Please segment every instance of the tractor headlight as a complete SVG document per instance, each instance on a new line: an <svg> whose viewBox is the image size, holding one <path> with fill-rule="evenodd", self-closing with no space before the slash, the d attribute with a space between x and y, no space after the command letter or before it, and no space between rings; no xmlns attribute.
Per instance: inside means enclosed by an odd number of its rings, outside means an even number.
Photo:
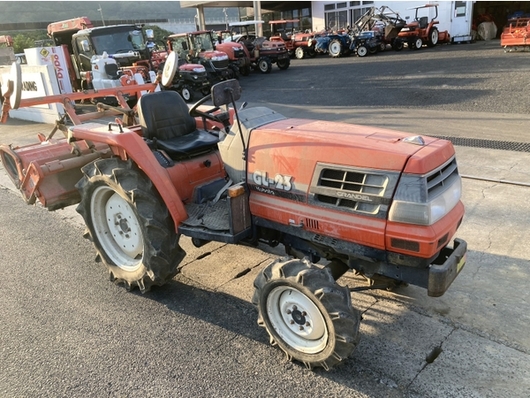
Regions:
<svg viewBox="0 0 530 398"><path fill-rule="evenodd" d="M210 59L213 61L221 61L228 60L228 56L225 54L224 55L220 55L214 56Z"/></svg>
<svg viewBox="0 0 530 398"><path fill-rule="evenodd" d="M427 188L427 179L408 175L402 175L395 197L390 208L388 217L389 221L422 225L432 225L446 215L456 206L460 199L462 191L461 178L457 173L446 180L443 190L439 190L435 196L431 198Z"/></svg>

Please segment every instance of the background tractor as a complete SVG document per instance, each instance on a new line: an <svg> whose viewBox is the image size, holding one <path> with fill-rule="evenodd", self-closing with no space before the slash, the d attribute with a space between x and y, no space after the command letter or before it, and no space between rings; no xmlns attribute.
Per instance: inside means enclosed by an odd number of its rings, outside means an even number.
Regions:
<svg viewBox="0 0 530 398"><path fill-rule="evenodd" d="M63 130L65 137L61 139L40 135L39 143L22 147L0 145L0 158L8 175L29 204L38 201L52 210L74 204L86 223L88 237L113 281L143 292L172 280L185 254L178 243L181 235L189 236L196 247L212 241L246 245L282 245L287 254L263 268L255 279L253 301L258 310L258 324L267 330L272 344L276 344L292 359L311 367L330 368L350 358L359 341L360 314L352 302L349 289L338 284L341 276L352 269L370 280L372 288L408 283L425 288L430 296L441 296L461 271L466 259L466 242L453 238L462 220L461 183L453 146L449 141L373 127L286 117L266 107L236 107L242 91L237 80L226 80L212 87L211 94L189 108L177 93L167 90L145 94L138 100L137 111L122 122L98 123L85 121ZM3 113L13 107L65 100L66 96L20 99L20 66L14 63L8 91L4 94ZM120 95L121 90L114 88L106 91ZM94 91L75 95L95 96Z"/></svg>
<svg viewBox="0 0 530 398"><path fill-rule="evenodd" d="M422 6L410 8L415 10L415 16L413 21L404 26L402 30L398 33L398 38L408 45L408 49L420 49L425 44L429 47L433 47L439 43L450 43L450 36L448 31L439 31L435 25L440 24L436 19L438 16L438 4L427 4ZM422 12L435 9L435 15L430 21L428 16L421 16Z"/></svg>
<svg viewBox="0 0 530 398"><path fill-rule="evenodd" d="M183 33L170 35L167 40L169 50L176 53L180 62L186 63L200 64L205 68L208 75L208 79L212 84L219 81L234 78L239 75L239 58L236 58L231 61L229 56L224 52L215 49L214 40L210 31L202 31L198 32Z"/></svg>
<svg viewBox="0 0 530 398"><path fill-rule="evenodd" d="M276 64L280 70L285 70L289 68L290 64L290 57L284 41L274 41L268 40L264 37L256 37L255 33L251 30L259 23L263 23L263 21L245 21L241 22L236 22L228 24L232 28L237 28L240 32L230 32L230 36L223 41L234 41L243 44L251 61L251 69L257 69L263 73L270 73L272 70L272 65Z"/></svg>
<svg viewBox="0 0 530 398"><path fill-rule="evenodd" d="M298 19L294 19L290 20L273 20L269 21L271 28L271 35L269 40L274 41L280 41L284 43L288 52L289 52L290 56L294 56L298 59L301 59L307 56L312 58L316 55L313 48L309 47L308 44L309 40L315 36L311 33L305 32L299 32L295 30L294 26L290 29L286 28L288 24L292 25L300 23Z"/></svg>

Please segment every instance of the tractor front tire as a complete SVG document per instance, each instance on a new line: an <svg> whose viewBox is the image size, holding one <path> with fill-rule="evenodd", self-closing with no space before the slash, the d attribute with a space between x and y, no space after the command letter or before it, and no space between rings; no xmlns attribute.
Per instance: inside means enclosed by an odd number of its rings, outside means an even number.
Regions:
<svg viewBox="0 0 530 398"><path fill-rule="evenodd" d="M423 40L419 37L415 38L414 38L412 42L412 46L411 46L413 50L418 50L422 48L423 44Z"/></svg>
<svg viewBox="0 0 530 398"><path fill-rule="evenodd" d="M272 64L271 60L267 57L263 57L258 60L258 69L259 69L261 73L266 74L270 73L272 69Z"/></svg>
<svg viewBox="0 0 530 398"><path fill-rule="evenodd" d="M187 102L193 102L194 98L194 93L192 89L189 86L185 85L182 88L180 93L182 98Z"/></svg>
<svg viewBox="0 0 530 398"><path fill-rule="evenodd" d="M82 167L83 177L76 185L81 195L81 201L76 209L84 219L87 229L84 236L92 241L97 252L96 261L101 260L108 269L111 281L124 284L127 290L138 287L143 294L154 285L162 285L172 279L178 272L178 265L186 255L179 245L179 236L175 231L174 224L168 210L149 178L130 161L125 161L115 158L97 160Z"/></svg>
<svg viewBox="0 0 530 398"><path fill-rule="evenodd" d="M341 40L335 39L330 42L328 48L328 52L330 56L336 58L336 57L340 57L342 53L342 45L340 41Z"/></svg>
<svg viewBox="0 0 530 398"><path fill-rule="evenodd" d="M305 364L307 368L323 367L328 370L350 357L359 342L360 313L352 307L349 289L340 286L336 283L328 269L321 269L312 264L306 259L302 260L289 258L282 258L272 263L259 273L254 283L255 290L252 302L259 308L258 324L267 330L272 345L278 345L287 355L288 360L296 360Z"/></svg>
<svg viewBox="0 0 530 398"><path fill-rule="evenodd" d="M304 51L303 47L297 47L295 51L295 57L298 59L303 59L305 55L305 51Z"/></svg>
<svg viewBox="0 0 530 398"><path fill-rule="evenodd" d="M290 64L290 59L288 58L286 59L282 59L277 61L277 65L280 70L285 70L289 68Z"/></svg>
<svg viewBox="0 0 530 398"><path fill-rule="evenodd" d="M357 56L361 57L365 57L369 53L368 48L364 45L359 45L356 50Z"/></svg>
<svg viewBox="0 0 530 398"><path fill-rule="evenodd" d="M392 43L392 47L394 51L400 51L404 48L404 44L402 40L398 38L396 38Z"/></svg>
<svg viewBox="0 0 530 398"><path fill-rule="evenodd" d="M240 74L243 76L248 76L250 74L251 70L251 69L250 65L246 65L240 68Z"/></svg>

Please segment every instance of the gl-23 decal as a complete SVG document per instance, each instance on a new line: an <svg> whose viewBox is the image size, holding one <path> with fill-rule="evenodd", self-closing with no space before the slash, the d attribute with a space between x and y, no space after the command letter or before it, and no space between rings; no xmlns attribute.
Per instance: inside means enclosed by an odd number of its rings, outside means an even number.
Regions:
<svg viewBox="0 0 530 398"><path fill-rule="evenodd" d="M268 173L266 172L256 170L252 175L253 182L257 185L276 189L285 191L289 191L293 189L292 182L292 176L288 176L280 174L275 175L274 179L268 177Z"/></svg>

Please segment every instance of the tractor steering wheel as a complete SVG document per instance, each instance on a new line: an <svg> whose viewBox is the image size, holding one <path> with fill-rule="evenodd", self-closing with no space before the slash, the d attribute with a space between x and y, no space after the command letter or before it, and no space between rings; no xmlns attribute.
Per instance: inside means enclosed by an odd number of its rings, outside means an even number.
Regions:
<svg viewBox="0 0 530 398"><path fill-rule="evenodd" d="M208 119L218 123L222 123L224 122L212 113L221 109L216 106L207 110L208 111L202 111L197 109L206 102L211 99L211 93L198 101L189 109L190 116L195 117L200 117Z"/></svg>

